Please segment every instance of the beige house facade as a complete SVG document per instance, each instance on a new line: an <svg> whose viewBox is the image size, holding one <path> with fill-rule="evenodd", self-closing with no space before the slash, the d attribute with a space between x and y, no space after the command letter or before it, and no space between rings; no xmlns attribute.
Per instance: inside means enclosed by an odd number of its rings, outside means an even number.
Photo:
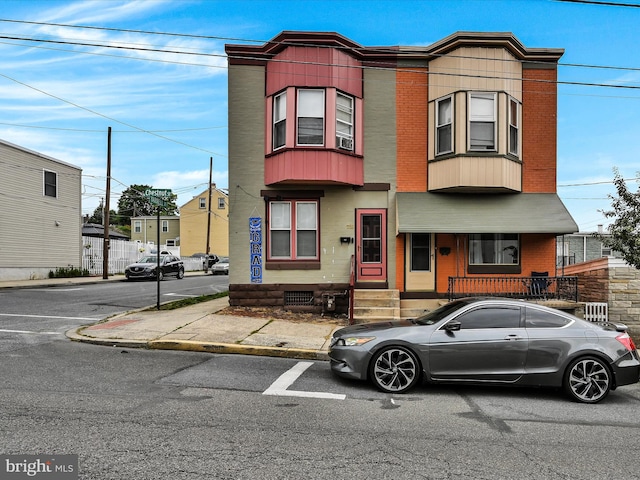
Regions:
<svg viewBox="0 0 640 480"><path fill-rule="evenodd" d="M227 193L212 184L210 189L205 190L180 207L180 248L181 256L191 256L196 253L215 254L219 256L229 256L229 238L228 197ZM207 249L207 238L209 239L208 250Z"/></svg>
<svg viewBox="0 0 640 480"><path fill-rule="evenodd" d="M150 244L155 245L158 241L158 228L160 228L160 246L172 247L176 247L180 245L180 218L177 216L160 216L158 221L158 216L140 216L131 218L131 241L139 242L146 245Z"/></svg>
<svg viewBox="0 0 640 480"><path fill-rule="evenodd" d="M0 235L0 280L16 280L46 278L58 268L81 267L82 261L81 168L4 141L0 140Z"/></svg>

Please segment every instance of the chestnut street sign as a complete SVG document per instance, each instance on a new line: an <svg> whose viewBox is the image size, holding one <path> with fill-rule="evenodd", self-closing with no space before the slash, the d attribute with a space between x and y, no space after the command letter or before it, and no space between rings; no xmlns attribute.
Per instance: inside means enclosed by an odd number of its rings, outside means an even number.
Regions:
<svg viewBox="0 0 640 480"><path fill-rule="evenodd" d="M149 201L156 206L165 207L167 202L171 198L172 194L171 189L146 189L144 193L146 197L148 197Z"/></svg>

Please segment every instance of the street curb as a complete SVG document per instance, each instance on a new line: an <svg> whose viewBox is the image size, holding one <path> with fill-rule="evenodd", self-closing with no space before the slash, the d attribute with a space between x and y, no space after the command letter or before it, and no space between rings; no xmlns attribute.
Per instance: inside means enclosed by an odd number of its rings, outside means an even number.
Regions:
<svg viewBox="0 0 640 480"><path fill-rule="evenodd" d="M198 352L207 353L248 355L325 361L329 360L328 352L310 349L246 345L211 342L177 341L167 340L136 340L102 339L89 337L79 334L76 329L66 332L66 337L73 341L98 345L125 348L133 348Z"/></svg>

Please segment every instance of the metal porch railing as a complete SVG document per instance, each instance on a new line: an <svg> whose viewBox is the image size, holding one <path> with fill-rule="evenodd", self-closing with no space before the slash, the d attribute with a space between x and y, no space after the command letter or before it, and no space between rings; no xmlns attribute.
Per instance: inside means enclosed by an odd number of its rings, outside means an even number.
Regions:
<svg viewBox="0 0 640 480"><path fill-rule="evenodd" d="M578 278L573 276L553 277L549 276L510 277L490 276L481 277L449 277L448 292L449 300L471 296L496 296L532 300L562 300L578 302Z"/></svg>

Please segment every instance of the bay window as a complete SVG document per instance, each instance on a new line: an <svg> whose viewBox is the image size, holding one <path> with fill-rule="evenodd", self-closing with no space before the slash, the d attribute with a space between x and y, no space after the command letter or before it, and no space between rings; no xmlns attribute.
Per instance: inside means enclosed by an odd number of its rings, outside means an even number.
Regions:
<svg viewBox="0 0 640 480"><path fill-rule="evenodd" d="M305 260L318 258L318 202L313 200L291 200L289 201L273 201L269 203L269 259L276 260Z"/></svg>
<svg viewBox="0 0 640 480"><path fill-rule="evenodd" d="M336 143L337 147L349 150L353 150L353 98L340 93L338 93L336 100Z"/></svg>
<svg viewBox="0 0 640 480"><path fill-rule="evenodd" d="M451 96L436 101L436 155L445 153L449 153L453 151L453 138L452 134L453 130L453 97Z"/></svg>
<svg viewBox="0 0 640 480"><path fill-rule="evenodd" d="M471 92L469 95L469 150L492 151L496 150L496 93L483 93Z"/></svg>
<svg viewBox="0 0 640 480"><path fill-rule="evenodd" d="M298 90L297 129L297 145L324 145L324 90L319 89L309 90L311 89Z"/></svg>
<svg viewBox="0 0 640 480"><path fill-rule="evenodd" d="M510 155L519 156L520 136L519 118L520 114L520 105L514 98L509 98L509 133L508 137L509 141L508 151Z"/></svg>
<svg viewBox="0 0 640 480"><path fill-rule="evenodd" d="M273 148L276 149L284 146L286 141L286 91L274 97L273 108Z"/></svg>

